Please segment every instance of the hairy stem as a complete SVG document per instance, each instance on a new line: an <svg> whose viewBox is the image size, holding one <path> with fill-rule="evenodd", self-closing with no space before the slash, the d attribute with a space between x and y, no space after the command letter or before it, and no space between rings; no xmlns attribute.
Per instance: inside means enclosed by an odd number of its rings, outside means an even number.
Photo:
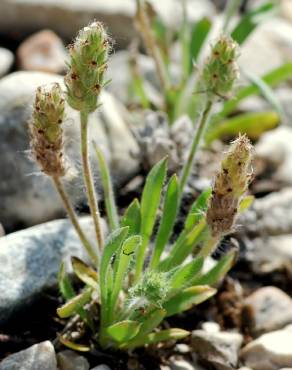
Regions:
<svg viewBox="0 0 292 370"><path fill-rule="evenodd" d="M199 253L198 256L201 256L205 258L209 256L213 253L220 241L221 237L219 236L211 236L211 237L207 239L205 243L203 244L202 248Z"/></svg>
<svg viewBox="0 0 292 370"><path fill-rule="evenodd" d="M95 192L93 179L90 166L88 148L88 116L87 112L80 111L81 127L81 152L83 172L83 176L86 189L87 196L90 210L93 220L97 242L100 250L102 250L103 246L103 238L100 219L99 209L98 209L96 192Z"/></svg>
<svg viewBox="0 0 292 370"><path fill-rule="evenodd" d="M67 194L61 181L59 177L53 175L52 179L59 194L63 202L64 207L68 215L68 216L72 223L85 249L95 265L99 264L98 263L98 257L97 253L94 249L93 247L88 240L83 231L78 220L78 218L72 206Z"/></svg>
<svg viewBox="0 0 292 370"><path fill-rule="evenodd" d="M145 9L145 5L144 0L137 0L137 19L142 38L145 46L149 55L153 58L155 65L159 81L162 89L166 92L169 88L169 82L168 78L161 55L160 51L157 45L155 38L147 12Z"/></svg>
<svg viewBox="0 0 292 370"><path fill-rule="evenodd" d="M188 180L191 171L195 156L196 153L202 138L204 131L207 125L209 120L209 116L212 108L213 103L211 99L209 99L206 104L205 108L202 115L195 133L193 139L190 149L188 157L183 167L180 179L180 189L181 193L182 193Z"/></svg>

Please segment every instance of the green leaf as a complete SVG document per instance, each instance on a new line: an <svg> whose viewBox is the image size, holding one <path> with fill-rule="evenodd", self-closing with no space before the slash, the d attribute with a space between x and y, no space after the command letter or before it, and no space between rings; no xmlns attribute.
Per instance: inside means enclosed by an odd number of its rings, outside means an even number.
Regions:
<svg viewBox="0 0 292 370"><path fill-rule="evenodd" d="M176 340L182 339L188 336L191 333L182 329L172 328L173 329L168 329L153 333L151 333L145 336L138 341L133 342L136 344L132 345L131 344L127 345L127 344L122 348L129 349L146 345L153 344L165 341Z"/></svg>
<svg viewBox="0 0 292 370"><path fill-rule="evenodd" d="M250 96L257 94L261 92L258 86L251 84L247 86L242 88L241 88L233 98L229 100L224 103L223 108L218 114L214 116L211 122L211 127L213 122L217 122L231 113L235 110L241 101ZM271 87L275 86L280 83L292 77L292 62L288 62L275 69L261 77L264 82Z"/></svg>
<svg viewBox="0 0 292 370"><path fill-rule="evenodd" d="M74 272L81 281L88 285L95 290L98 289L98 276L97 272L77 257L72 257L71 259L73 270Z"/></svg>
<svg viewBox="0 0 292 370"><path fill-rule="evenodd" d="M170 271L170 288L174 290L185 288L187 285L191 285L190 283L202 269L204 261L204 258L200 257L199 257L181 267L177 267L174 272Z"/></svg>
<svg viewBox="0 0 292 370"><path fill-rule="evenodd" d="M224 277L234 264L235 261L236 251L233 250L228 253L217 262L215 266L202 276L195 280L195 283L201 285L208 285L212 286L218 282L222 277Z"/></svg>
<svg viewBox="0 0 292 370"><path fill-rule="evenodd" d="M137 335L141 326L141 324L137 321L126 320L114 324L107 328L107 332L109 336L117 342L121 343L122 342L128 341Z"/></svg>
<svg viewBox="0 0 292 370"><path fill-rule="evenodd" d="M57 314L62 318L67 318L75 314L81 309L85 306L84 305L90 302L92 294L92 290L90 289L86 289L80 294L74 297L67 302L61 307L57 309Z"/></svg>
<svg viewBox="0 0 292 370"><path fill-rule="evenodd" d="M140 205L138 199L134 199L127 209L121 220L121 226L125 227L126 226L130 227L129 228L129 235L134 235L139 233L140 232L141 224L141 216Z"/></svg>
<svg viewBox="0 0 292 370"><path fill-rule="evenodd" d="M110 174L109 169L103 154L101 150L100 150L97 145L93 140L93 144L97 158L99 166L100 174L104 192L104 196L106 209L110 227L112 231L119 227L119 222L117 210L115 202L112 183Z"/></svg>
<svg viewBox="0 0 292 370"><path fill-rule="evenodd" d="M58 335L58 338L61 343L65 346L73 350L81 352L86 352L90 351L90 347L88 346L83 345L75 343L75 342L70 341L62 336L63 335Z"/></svg>
<svg viewBox="0 0 292 370"><path fill-rule="evenodd" d="M140 233L143 238L142 244L138 250L137 255L135 277L135 281L137 281L141 274L143 267L145 251L152 233L156 218L157 211L159 206L161 197L162 189L165 177L166 176L167 158L164 158L153 167L147 177L145 185L143 190L141 202L141 231Z"/></svg>
<svg viewBox="0 0 292 370"><path fill-rule="evenodd" d="M68 276L65 271L64 261L63 263L62 261L60 268L58 276L58 283L59 289L62 295L65 300L68 300L74 297L75 296L75 292L70 280Z"/></svg>
<svg viewBox="0 0 292 370"><path fill-rule="evenodd" d="M135 342L136 338L138 340L142 337L143 337L147 334L153 330L158 327L158 326L162 321L166 315L166 310L161 308L158 308L153 310L149 313L141 320L139 320L141 323L141 327L139 333L137 337L133 339Z"/></svg>
<svg viewBox="0 0 292 370"><path fill-rule="evenodd" d="M111 310L114 310L118 295L122 287L124 279L126 273L131 260L136 250L141 244L142 240L140 236L136 235L132 236L125 240L122 246L120 251L119 256L116 257L115 266L116 271L114 275L114 285L112 293L111 306Z"/></svg>
<svg viewBox="0 0 292 370"><path fill-rule="evenodd" d="M231 118L224 121L219 124L213 125L206 134L205 139L206 144L209 144L216 139L224 137L237 136L239 133L246 134L253 140L257 139L265 132L273 129L279 125L280 119L279 115L273 111L267 111L263 112L255 112L242 114Z"/></svg>
<svg viewBox="0 0 292 370"><path fill-rule="evenodd" d="M209 200L211 196L212 191L211 187L202 192L192 205L185 222L185 226L184 228L189 231L195 226L195 224L199 222L204 216L204 214L207 209Z"/></svg>
<svg viewBox="0 0 292 370"><path fill-rule="evenodd" d="M196 62L198 58L201 50L206 40L211 29L212 24L209 18L205 17L203 17L194 25L192 31L191 35L190 48L190 68L192 69L194 59Z"/></svg>
<svg viewBox="0 0 292 370"><path fill-rule="evenodd" d="M107 292L109 291L108 286L108 272L110 265L111 260L117 251L121 246L123 242L127 236L129 228L127 227L123 227L116 230L110 234L106 241L101 260L100 269L100 285L101 297L102 301L101 304L105 309L107 297Z"/></svg>
<svg viewBox="0 0 292 370"><path fill-rule="evenodd" d="M162 215L154 246L152 260L151 258L150 268L154 268L158 265L160 257L171 235L176 218L178 208L179 204L179 187L177 175L173 175L168 184L165 197Z"/></svg>
<svg viewBox="0 0 292 370"><path fill-rule="evenodd" d="M163 306L167 312L167 316L171 316L176 314L187 310L191 308L195 305L199 304L213 296L217 290L205 285L203 286L193 286L185 289L176 295L166 302Z"/></svg>
<svg viewBox="0 0 292 370"><path fill-rule="evenodd" d="M278 7L274 1L270 1L255 9L248 12L244 15L236 26L231 33L231 37L240 44L242 44L256 27L258 26L258 24L266 18L274 15Z"/></svg>
<svg viewBox="0 0 292 370"><path fill-rule="evenodd" d="M243 212L251 206L255 198L253 195L247 195L249 196L245 196L240 202L239 207L239 212L241 213Z"/></svg>

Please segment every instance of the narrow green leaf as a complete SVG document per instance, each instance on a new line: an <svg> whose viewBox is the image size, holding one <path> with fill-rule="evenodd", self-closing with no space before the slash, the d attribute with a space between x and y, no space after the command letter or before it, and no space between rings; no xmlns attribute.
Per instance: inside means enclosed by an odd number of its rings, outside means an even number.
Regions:
<svg viewBox="0 0 292 370"><path fill-rule="evenodd" d="M205 285L201 286L193 286L185 289L173 297L165 303L163 305L167 312L167 316L171 316L176 314L187 310L194 306L199 304L213 296L216 292L216 289L211 288L208 286Z"/></svg>
<svg viewBox="0 0 292 370"><path fill-rule="evenodd" d="M116 271L114 275L114 285L112 293L111 304L111 308L112 312L115 308L115 305L120 291L122 287L124 279L126 273L131 260L136 250L141 244L142 240L140 236L136 235L135 236L131 236L125 240L122 246L120 251L119 256L116 257L115 266Z"/></svg>
<svg viewBox="0 0 292 370"><path fill-rule="evenodd" d="M112 183L110 174L108 166L102 152L98 147L95 141L93 141L93 144L98 162L99 166L100 174L104 192L104 196L106 209L110 227L112 231L119 227L119 222L117 210L115 202Z"/></svg>
<svg viewBox="0 0 292 370"><path fill-rule="evenodd" d="M65 300L68 300L74 297L75 296L75 292L70 280L68 276L65 271L64 261L63 263L62 261L60 268L58 276L58 283L59 289L62 295Z"/></svg>
<svg viewBox="0 0 292 370"><path fill-rule="evenodd" d="M279 125L280 121L280 117L276 112L272 111L266 111L264 112L259 112L245 113L231 118L224 121L219 124L213 125L206 134L205 139L206 144L209 144L216 139L228 136L236 137L239 133L246 134L253 140L257 139L265 132L273 129Z"/></svg>
<svg viewBox="0 0 292 370"><path fill-rule="evenodd" d="M157 212L160 202L162 190L163 185L166 174L167 158L164 158L153 167L147 177L145 185L143 190L141 202L141 231L140 233L143 238L142 243L137 252L136 268L135 275L135 281L137 281L141 274L143 267L145 251L151 236L155 222Z"/></svg>
<svg viewBox="0 0 292 370"><path fill-rule="evenodd" d="M140 232L141 224L141 216L140 205L138 199L134 199L127 209L121 220L121 226L124 227L126 226L129 227L129 235L134 235L139 233Z"/></svg>
<svg viewBox="0 0 292 370"><path fill-rule="evenodd" d="M202 257L199 257L183 266L175 268L175 270L173 273L170 271L171 276L170 279L170 287L172 290L176 290L184 288L189 285L191 285L190 283L196 276L201 270L203 266L204 260Z"/></svg>
<svg viewBox="0 0 292 370"><path fill-rule="evenodd" d="M211 187L202 192L192 205L185 222L185 226L184 228L189 231L191 229L204 217L205 212L207 209L209 200L211 196L212 191Z"/></svg>
<svg viewBox="0 0 292 370"><path fill-rule="evenodd" d="M274 1L270 1L257 8L252 10L248 12L241 18L239 22L231 33L231 37L240 44L242 44L256 27L258 26L258 24L266 18L271 16L275 14L275 12L278 8Z"/></svg>
<svg viewBox="0 0 292 370"><path fill-rule="evenodd" d="M62 336L63 335L58 335L58 338L61 343L65 346L73 350L81 352L86 352L90 351L90 347L88 346L83 345L75 343L75 342L70 341Z"/></svg>
<svg viewBox="0 0 292 370"><path fill-rule="evenodd" d="M251 84L242 88L241 88L233 98L229 100L224 103L223 108L218 114L214 116L211 122L211 127L213 122L217 122L224 118L235 110L241 101L250 96L260 93L259 87L254 84ZM292 77L292 62L288 62L275 69L261 77L262 80L271 87L273 87L282 82Z"/></svg>
<svg viewBox="0 0 292 370"><path fill-rule="evenodd" d="M179 204L179 187L177 175L173 175L168 184L165 197L164 202L163 210L159 227L157 234L153 251L153 255L151 260L150 267L154 269L158 265L160 257L171 235L176 218L178 208Z"/></svg>
<svg viewBox="0 0 292 370"><path fill-rule="evenodd" d="M91 289L86 289L80 294L74 297L67 302L61 307L57 309L57 314L62 318L67 318L77 313L79 310L83 308L85 304L89 303L91 299L92 291Z"/></svg>
<svg viewBox="0 0 292 370"><path fill-rule="evenodd" d="M243 212L251 206L255 198L253 195L247 195L249 196L245 196L240 202L239 207L239 212L241 213Z"/></svg>
<svg viewBox="0 0 292 370"><path fill-rule="evenodd" d="M182 329L172 328L173 329L168 329L153 333L151 333L145 336L138 341L138 340L134 342L134 345L129 344L129 345L126 344L123 348L129 349L146 345L153 344L165 341L175 340L179 340L189 336L190 332L186 331Z"/></svg>
<svg viewBox="0 0 292 370"><path fill-rule="evenodd" d="M138 336L132 340L136 341L135 340L137 339L138 341L139 339L158 327L166 315L166 309L156 308L146 315L141 321L139 320L141 323L141 328L140 328Z"/></svg>
<svg viewBox="0 0 292 370"><path fill-rule="evenodd" d="M97 272L77 257L72 257L71 260L74 273L75 273L80 280L94 289L98 289L98 276Z"/></svg>
<svg viewBox="0 0 292 370"><path fill-rule="evenodd" d="M114 324L107 328L107 332L109 336L117 342L123 342L128 341L134 337L136 336L139 331L141 324L137 321L126 320Z"/></svg>
<svg viewBox="0 0 292 370"><path fill-rule="evenodd" d="M212 286L218 282L223 277L224 277L234 264L235 261L236 251L232 250L219 260L213 268L212 268L206 273L202 276L195 280L195 283L201 285L208 285Z"/></svg>
<svg viewBox="0 0 292 370"><path fill-rule="evenodd" d="M197 61L201 50L206 40L211 29L212 24L210 19L206 17L202 17L195 25L194 24L191 35L190 50L190 68L192 69L193 65L193 61Z"/></svg>

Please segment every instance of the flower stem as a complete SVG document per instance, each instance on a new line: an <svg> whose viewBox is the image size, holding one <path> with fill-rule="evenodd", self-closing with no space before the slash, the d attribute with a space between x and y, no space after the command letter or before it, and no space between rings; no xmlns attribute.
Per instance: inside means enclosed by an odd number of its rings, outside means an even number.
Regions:
<svg viewBox="0 0 292 370"><path fill-rule="evenodd" d="M207 102L204 110L200 120L192 142L188 157L183 167L180 179L180 189L181 193L182 193L188 180L191 171L195 156L196 153L202 138L204 131L207 125L209 120L209 116L212 108L213 102L210 98Z"/></svg>
<svg viewBox="0 0 292 370"><path fill-rule="evenodd" d="M52 176L52 179L57 190L63 202L64 207L67 213L69 218L73 225L85 249L95 265L99 264L98 263L98 257L97 253L92 246L85 235L79 223L78 218L73 208L66 192L63 185L58 176Z"/></svg>
<svg viewBox="0 0 292 370"><path fill-rule="evenodd" d="M221 237L220 235L218 236L210 236L203 245L202 248L199 253L198 256L202 256L202 257L206 258L211 255L216 248L220 241Z"/></svg>
<svg viewBox="0 0 292 370"><path fill-rule="evenodd" d="M83 111L80 112L81 128L81 152L83 172L83 176L86 189L89 206L90 210L93 220L97 242L100 250L102 250L103 246L103 238L100 219L99 209L98 209L96 192L95 192L93 179L92 175L89 161L88 144L88 113Z"/></svg>

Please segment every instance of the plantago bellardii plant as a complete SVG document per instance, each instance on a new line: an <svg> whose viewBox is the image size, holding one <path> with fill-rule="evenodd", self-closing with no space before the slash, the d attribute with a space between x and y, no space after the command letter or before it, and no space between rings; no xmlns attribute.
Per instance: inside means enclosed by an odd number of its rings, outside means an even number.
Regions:
<svg viewBox="0 0 292 370"><path fill-rule="evenodd" d="M99 255L90 245L79 225L78 220L63 189L60 178L66 170L62 153L62 131L61 124L64 118L64 102L60 89L56 84L48 94L38 88L31 126L32 146L36 159L45 173L53 178L70 217L93 262L93 268L76 258L72 259L73 271L86 286L77 296L62 268L60 276L60 288L67 302L58 309L59 316L64 319L78 314L92 332L89 345L82 345L73 342L69 331L59 338L63 343L74 349L85 351L98 343L104 348L113 347L126 350L171 339L180 339L189 334L185 330L177 329L156 330L164 318L182 312L214 295L216 291L213 286L232 266L235 257L232 251L226 255L208 272L203 272L204 260L215 248L222 237L232 229L250 178L251 145L244 135L233 143L214 182L213 191L207 190L195 201L186 218L184 227L173 243L169 243L182 197L182 193L189 176L194 157L216 96L229 93L236 77L236 47L230 38L223 37L213 46L211 55L202 71L202 82L206 95L206 104L191 146L189 156L180 179L174 174L167 182L167 158L163 159L154 166L147 177L140 201L136 198L119 219L114 199L110 175L102 153L95 143L94 147L99 164L102 184L104 188L106 209L111 231L104 242L101 232L100 219L89 162L87 136L88 115L97 109L99 92L104 84L104 74L109 51L108 38L101 23L95 22L80 32L70 50L69 70L65 78L68 104L80 112L81 150L84 180L100 251ZM153 232L161 204L162 210L158 230ZM100 307L98 316L92 313L92 306ZM47 165L52 144L55 150ZM49 145L43 145L44 140L48 141Z"/></svg>

